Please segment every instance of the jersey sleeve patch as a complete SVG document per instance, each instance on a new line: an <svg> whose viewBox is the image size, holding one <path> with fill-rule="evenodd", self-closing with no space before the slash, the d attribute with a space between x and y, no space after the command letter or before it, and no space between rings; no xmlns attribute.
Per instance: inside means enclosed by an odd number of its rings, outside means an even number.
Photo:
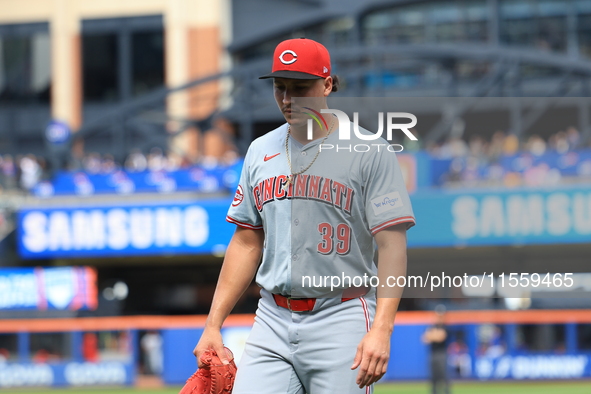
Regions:
<svg viewBox="0 0 591 394"><path fill-rule="evenodd" d="M375 198L371 200L372 207L374 215L378 216L388 211L403 207L404 205L401 196L399 192L395 191Z"/></svg>
<svg viewBox="0 0 591 394"><path fill-rule="evenodd" d="M244 199L244 195L243 190L241 185L238 185L233 201L231 205L235 207L241 204Z"/></svg>

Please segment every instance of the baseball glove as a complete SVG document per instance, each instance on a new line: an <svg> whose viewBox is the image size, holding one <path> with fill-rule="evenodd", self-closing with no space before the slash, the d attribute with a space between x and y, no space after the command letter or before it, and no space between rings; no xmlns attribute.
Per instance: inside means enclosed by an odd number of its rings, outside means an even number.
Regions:
<svg viewBox="0 0 591 394"><path fill-rule="evenodd" d="M224 348L231 362L224 366L214 350L207 350L200 356L200 360L204 367L198 369L187 381L179 393L180 394L230 394L232 391L236 374L237 368L234 362L232 353L228 348Z"/></svg>

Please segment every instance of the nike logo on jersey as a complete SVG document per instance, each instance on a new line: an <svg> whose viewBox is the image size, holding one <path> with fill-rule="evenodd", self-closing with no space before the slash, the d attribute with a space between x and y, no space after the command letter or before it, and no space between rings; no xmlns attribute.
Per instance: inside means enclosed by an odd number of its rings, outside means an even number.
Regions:
<svg viewBox="0 0 591 394"><path fill-rule="evenodd" d="M265 162L279 155L280 155L280 153L276 153L276 154L270 156L266 155L265 154L264 160Z"/></svg>

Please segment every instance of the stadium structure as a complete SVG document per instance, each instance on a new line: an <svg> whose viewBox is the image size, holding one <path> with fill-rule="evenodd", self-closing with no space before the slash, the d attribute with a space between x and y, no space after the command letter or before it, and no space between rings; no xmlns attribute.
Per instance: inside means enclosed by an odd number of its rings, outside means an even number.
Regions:
<svg viewBox="0 0 591 394"><path fill-rule="evenodd" d="M207 313L224 249L234 228L223 221L242 162L215 164L203 159L204 134L222 117L232 124L239 153L244 154L250 141L283 123L268 82L257 78L268 71L274 46L285 38L308 37L324 43L332 54L333 71L343 82L334 99L384 98L383 102L422 110L417 127L420 142L399 154L419 224L409 232L409 276L445 271L452 276L510 273L536 273L573 274L580 292L499 292L471 292L461 288L403 299L402 310L429 310L443 301L453 314L452 339L467 349L457 354L457 377L488 379L578 378L591 376L591 333L589 269L591 222L590 80L591 74L591 0L458 0L454 1L342 0L241 0L210 2L193 0L104 2L65 0L46 1L22 0L28 7L0 0L0 156L5 169L9 160L29 165L12 179L5 170L0 197L0 268L25 269L25 274L65 280L59 273L35 271L35 267L84 267L71 272L78 282L96 281L97 293L83 292L68 303L48 301L25 308L8 298L0 309L0 318L81 317L148 314L179 315ZM425 311L414 326L410 317L397 332L395 347L418 357L392 366L386 379L425 379L427 372L427 351L417 340L430 320ZM161 329L166 349L189 345L196 332L177 329L187 323L172 319L166 327L151 321L128 320L137 330L117 329L116 340L138 342L150 329ZM7 330L0 344L26 361L28 348L61 341L75 360L87 359L75 347L86 342L82 328L67 337L34 338ZM133 154L155 155L180 157L183 164L172 169L129 171L123 166ZM166 354L162 375L167 383L182 383L186 371L178 364L187 360ZM241 301L235 312L253 313L257 298L255 285ZM44 171L30 184L23 175L33 159ZM123 381L104 380L108 385L133 382L132 364L121 364ZM108 158L113 169L89 171L85 163ZM507 314L507 309L535 309L519 316ZM241 320L229 337L241 338ZM477 310L502 311L493 318ZM105 332L120 326L101 323ZM133 362L148 363L135 353ZM31 324L32 333L43 329Z"/></svg>

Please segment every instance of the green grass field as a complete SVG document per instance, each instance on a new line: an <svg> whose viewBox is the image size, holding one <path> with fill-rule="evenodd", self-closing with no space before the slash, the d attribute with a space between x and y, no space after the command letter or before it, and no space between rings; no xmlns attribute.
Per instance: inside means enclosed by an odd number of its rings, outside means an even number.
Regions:
<svg viewBox="0 0 591 394"><path fill-rule="evenodd" d="M591 394L591 381L563 382L539 382L501 382L497 383L463 382L453 384L451 392L455 394L521 394ZM157 394L177 394L181 387L169 387L158 389L143 389L131 388L127 389L115 388L58 389L22 389L16 390L2 389L1 394L27 394L31 393L40 394L100 394L104 393L117 394L132 394L136 393ZM380 384L375 387L375 394L430 394L430 389L428 383L396 383L394 384Z"/></svg>

